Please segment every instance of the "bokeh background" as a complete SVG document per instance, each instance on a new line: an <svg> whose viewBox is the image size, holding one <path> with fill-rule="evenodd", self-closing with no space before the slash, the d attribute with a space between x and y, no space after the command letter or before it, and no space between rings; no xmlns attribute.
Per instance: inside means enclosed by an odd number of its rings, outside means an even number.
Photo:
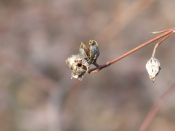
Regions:
<svg viewBox="0 0 175 131"><path fill-rule="evenodd" d="M65 64L65 60L73 54L77 54L79 45L83 40L86 44L90 39L94 39L98 42L101 53L97 63L102 64L115 58L146 41L156 36L149 32L167 29L175 26L174 7L175 1L169 0L83 0L0 0L0 131L137 131L140 127L151 108L163 93L175 83L175 63L174 59L175 53L175 36L173 35L160 46L157 51L156 56L160 61L162 69L154 84L149 78L145 68L146 62L150 59L152 52L155 43L142 49L97 73L87 74L82 81L71 79L71 72ZM173 91L166 96L153 120L148 127L147 131L175 131L175 91Z"/></svg>

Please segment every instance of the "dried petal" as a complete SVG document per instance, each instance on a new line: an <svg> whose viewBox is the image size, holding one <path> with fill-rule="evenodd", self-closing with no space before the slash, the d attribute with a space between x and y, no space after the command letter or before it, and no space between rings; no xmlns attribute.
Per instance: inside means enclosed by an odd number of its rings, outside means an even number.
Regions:
<svg viewBox="0 0 175 131"><path fill-rule="evenodd" d="M160 64L158 60L159 59L157 59L153 57L147 62L146 67L147 71L151 80L154 82L155 78L158 74L160 72L161 66L160 68Z"/></svg>
<svg viewBox="0 0 175 131"><path fill-rule="evenodd" d="M79 49L79 52L80 56L81 56L86 59L89 60L90 58L90 52L89 47L87 47L85 43L81 42Z"/></svg>
<svg viewBox="0 0 175 131"><path fill-rule="evenodd" d="M73 55L66 60L66 63L68 66L72 71L71 78L75 78L81 80L82 80L83 76L85 75L89 68L89 65L87 61L82 57L78 54L77 55Z"/></svg>

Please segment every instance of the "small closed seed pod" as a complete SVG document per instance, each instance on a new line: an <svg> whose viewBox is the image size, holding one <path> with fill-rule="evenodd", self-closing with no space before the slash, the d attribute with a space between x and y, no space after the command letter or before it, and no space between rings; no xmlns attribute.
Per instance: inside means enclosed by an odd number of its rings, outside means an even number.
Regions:
<svg viewBox="0 0 175 131"><path fill-rule="evenodd" d="M66 63L71 70L72 70L71 79L74 78L81 80L82 80L83 77L87 72L89 68L89 65L87 61L82 57L78 54L77 55L73 55L66 60Z"/></svg>
<svg viewBox="0 0 175 131"><path fill-rule="evenodd" d="M94 64L97 68L99 66L96 62L96 61L100 54L99 48L97 42L94 40L90 40L89 43L90 57L90 62L89 60L90 64Z"/></svg>
<svg viewBox="0 0 175 131"><path fill-rule="evenodd" d="M161 69L160 64L160 62L158 61L159 60L154 57L152 57L146 64L146 68L150 78L154 83L155 78L159 73Z"/></svg>

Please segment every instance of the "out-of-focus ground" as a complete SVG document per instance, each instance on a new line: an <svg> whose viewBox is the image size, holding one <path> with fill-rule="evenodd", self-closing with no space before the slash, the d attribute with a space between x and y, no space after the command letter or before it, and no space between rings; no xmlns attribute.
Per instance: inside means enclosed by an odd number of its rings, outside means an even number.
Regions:
<svg viewBox="0 0 175 131"><path fill-rule="evenodd" d="M101 54L98 60L98 64L102 64L113 59L129 50L154 37L150 32L154 31L167 29L175 26L174 7L175 1L171 0L142 0L144 3L137 7L137 10L129 9L140 3L141 0L67 0L0 0L0 131L137 131L143 122L149 111L152 106L164 91L170 87L175 81L175 35L172 36L159 47L156 54L156 58L160 61L162 69L154 84L150 81L144 65L151 56L154 44L150 45L107 68L97 73L86 75L82 82L75 79L70 80L71 74L70 69L65 65L65 61L70 55L78 53L78 48L81 41L87 42L91 39L95 39L99 45ZM149 126L148 131L175 131L175 91L167 96L153 120Z"/></svg>

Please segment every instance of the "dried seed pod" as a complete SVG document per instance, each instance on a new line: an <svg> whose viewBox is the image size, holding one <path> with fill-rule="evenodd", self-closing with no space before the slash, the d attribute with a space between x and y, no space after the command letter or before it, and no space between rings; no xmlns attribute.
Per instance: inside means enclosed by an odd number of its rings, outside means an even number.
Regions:
<svg viewBox="0 0 175 131"><path fill-rule="evenodd" d="M98 64L96 62L97 59L100 54L97 42L93 40L91 40L90 39L88 47L85 43L82 42L80 45L79 50L79 54L75 55L73 55L66 60L66 63L68 66L72 71L71 78L75 78L81 80L82 80L83 77L87 72L89 68L90 64L95 64L93 65L98 66Z"/></svg>
<svg viewBox="0 0 175 131"><path fill-rule="evenodd" d="M161 69L160 64L158 60L159 59L157 59L153 57L147 62L146 67L147 71L151 80L154 82L155 78L159 73Z"/></svg>
<svg viewBox="0 0 175 131"><path fill-rule="evenodd" d="M71 79L74 78L81 80L82 80L83 76L85 75L89 68L89 65L87 61L82 57L78 54L77 55L73 55L66 60L66 63L71 70L72 70Z"/></svg>
<svg viewBox="0 0 175 131"><path fill-rule="evenodd" d="M99 57L100 53L97 42L94 40L90 40L89 43L90 55L90 59L89 63L92 64L93 64L98 67L99 66L96 62L97 58Z"/></svg>

